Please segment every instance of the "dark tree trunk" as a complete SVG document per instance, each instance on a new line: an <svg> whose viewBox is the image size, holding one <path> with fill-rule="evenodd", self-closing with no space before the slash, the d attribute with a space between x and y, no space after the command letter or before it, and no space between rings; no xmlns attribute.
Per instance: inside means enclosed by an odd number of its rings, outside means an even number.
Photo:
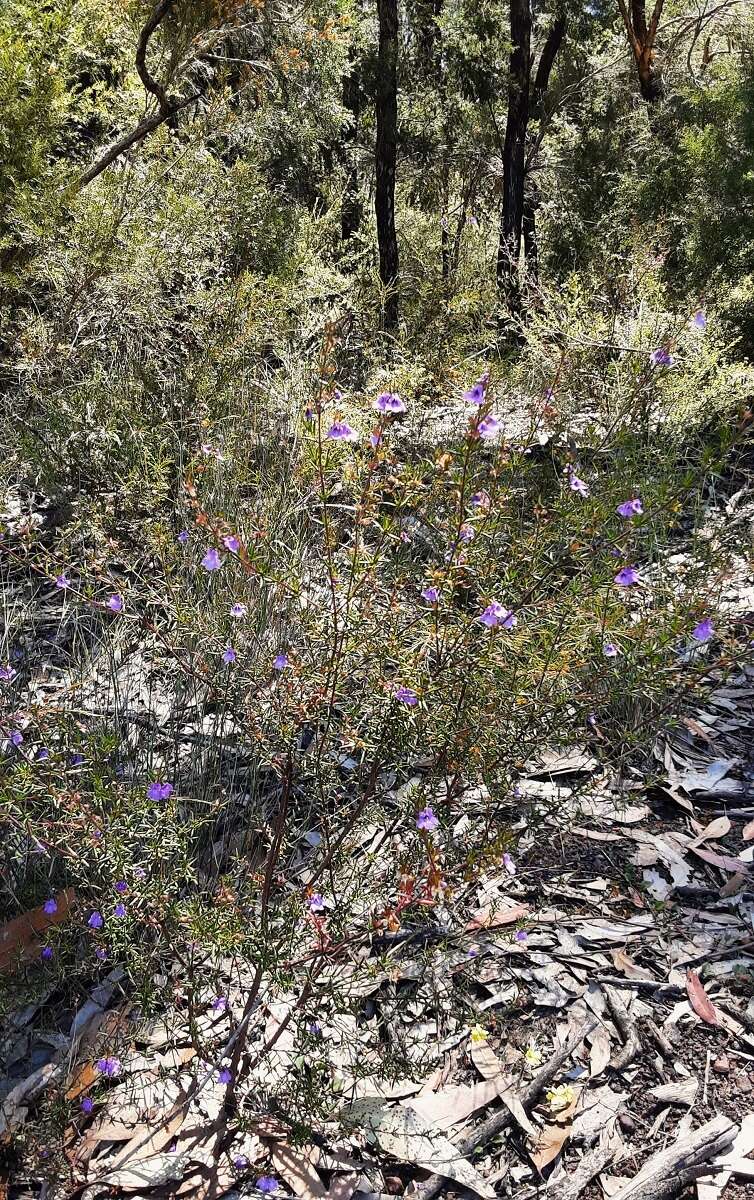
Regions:
<svg viewBox="0 0 754 1200"><path fill-rule="evenodd" d="M384 329L394 330L398 325L399 305L398 289L399 261L395 221L395 188L397 145L397 71L398 49L398 15L397 0L377 0L379 23L379 40L376 91L376 185L375 207L379 253L380 279L387 293L383 313Z"/></svg>
<svg viewBox="0 0 754 1200"><path fill-rule="evenodd" d="M350 115L350 121L343 127L341 144L346 174L341 213L341 238L346 241L357 232L360 226L361 216L357 160L357 152L361 94L359 68L352 55L349 72L343 77L342 100L343 106Z"/></svg>
<svg viewBox="0 0 754 1200"><path fill-rule="evenodd" d="M526 137L529 114L531 16L530 0L510 0L510 16L512 49L510 54L507 121L503 157L503 202L497 262L497 284L512 312L520 309L520 293L518 271L521 246L524 194Z"/></svg>
<svg viewBox="0 0 754 1200"><path fill-rule="evenodd" d="M559 0L547 38L540 57L530 95L530 118L541 121L536 140L528 149L527 157L523 220L524 251L527 281L530 287L536 288L538 281L538 248L536 228L536 215L540 202L539 189L530 174L544 131L541 123L544 115L544 99L548 90L553 66L565 35L567 24L566 0Z"/></svg>

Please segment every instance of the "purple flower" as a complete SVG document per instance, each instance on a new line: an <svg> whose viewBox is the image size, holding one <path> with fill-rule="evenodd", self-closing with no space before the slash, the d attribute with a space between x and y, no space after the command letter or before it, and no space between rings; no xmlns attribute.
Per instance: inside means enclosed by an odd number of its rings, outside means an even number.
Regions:
<svg viewBox="0 0 754 1200"><path fill-rule="evenodd" d="M228 1001L227 1003L227 997L218 995L213 1001L211 1006L213 1011L218 1012L226 1011Z"/></svg>
<svg viewBox="0 0 754 1200"><path fill-rule="evenodd" d="M519 942L525 942L528 937L528 932L522 929L516 930L515 940Z"/></svg>
<svg viewBox="0 0 754 1200"><path fill-rule="evenodd" d="M273 1177L267 1176L263 1176L256 1180L256 1188L263 1193L268 1194L277 1190L278 1186L278 1181Z"/></svg>
<svg viewBox="0 0 754 1200"><path fill-rule="evenodd" d="M92 1112L94 1107L94 1102L90 1097L86 1096L82 1098L80 1105L81 1109L84 1113L88 1114Z"/></svg>
<svg viewBox="0 0 754 1200"><path fill-rule="evenodd" d="M484 403L486 391L489 381L489 375L485 372L475 384L469 389L463 392L463 398L467 403L478 406Z"/></svg>
<svg viewBox="0 0 754 1200"><path fill-rule="evenodd" d="M104 920L100 912L95 910L91 913L87 923L90 928L99 929L104 925Z"/></svg>
<svg viewBox="0 0 754 1200"><path fill-rule="evenodd" d="M121 895L125 894L128 890L128 885L126 881L122 880L115 883L114 889L117 893Z"/></svg>
<svg viewBox="0 0 754 1200"><path fill-rule="evenodd" d="M223 537L223 544L228 551L235 554L240 550L241 544L238 538L234 535L228 535Z"/></svg>
<svg viewBox="0 0 754 1200"><path fill-rule="evenodd" d="M96 1064L96 1069L103 1075L110 1078L118 1076L121 1071L121 1062L117 1057L109 1056L98 1060Z"/></svg>
<svg viewBox="0 0 754 1200"><path fill-rule="evenodd" d="M160 801L167 800L173 793L173 786L168 782L156 781L149 785L147 795L150 800L155 800Z"/></svg>
<svg viewBox="0 0 754 1200"><path fill-rule="evenodd" d="M616 575L613 582L620 587L629 587L638 584L640 580L637 570L632 566L628 566L621 569Z"/></svg>
<svg viewBox="0 0 754 1200"><path fill-rule="evenodd" d="M616 511L622 518L629 519L643 514L643 505L641 499L637 498L633 498L623 502L617 506Z"/></svg>
<svg viewBox="0 0 754 1200"><path fill-rule="evenodd" d="M421 593L422 598L430 604L434 604L438 603L440 596L440 592L438 588L433 586L428 586L423 589Z"/></svg>
<svg viewBox="0 0 754 1200"><path fill-rule="evenodd" d="M512 876L516 875L516 869L514 861L511 855L505 852L502 857L503 864L508 874Z"/></svg>
<svg viewBox="0 0 754 1200"><path fill-rule="evenodd" d="M70 754L69 759L70 766L75 767L81 765L84 761L84 755L79 752L74 752Z"/></svg>
<svg viewBox="0 0 754 1200"><path fill-rule="evenodd" d="M673 359L669 352L666 348L657 348L651 352L650 357L651 364L656 367L670 367L673 363Z"/></svg>
<svg viewBox="0 0 754 1200"><path fill-rule="evenodd" d="M229 645L225 650L222 656L222 662L228 665L236 662L237 656L236 651Z"/></svg>
<svg viewBox="0 0 754 1200"><path fill-rule="evenodd" d="M188 530L183 530L177 534L177 539L181 545L185 545L188 541L190 536Z"/></svg>
<svg viewBox="0 0 754 1200"><path fill-rule="evenodd" d="M380 445L382 441L382 431L378 429L370 434L370 444L375 451Z"/></svg>
<svg viewBox="0 0 754 1200"><path fill-rule="evenodd" d="M113 911L116 918L122 918L126 916L126 907L122 902L118 902L115 906Z"/></svg>
<svg viewBox="0 0 754 1200"><path fill-rule="evenodd" d="M61 572L55 579L55 586L59 589L64 590L71 586L70 584L70 580L65 572Z"/></svg>
<svg viewBox="0 0 754 1200"><path fill-rule="evenodd" d="M378 397L374 404L375 409L382 413L389 414L401 413L406 411L406 405L398 395L390 393L382 393Z"/></svg>
<svg viewBox="0 0 754 1200"><path fill-rule="evenodd" d="M707 319L704 311L700 309L694 315L692 319L692 323L695 329L702 331L706 330L707 323Z"/></svg>
<svg viewBox="0 0 754 1200"><path fill-rule="evenodd" d="M52 947L48 946L44 946L41 951L41 958L45 960L51 960L53 957L53 951Z"/></svg>
<svg viewBox="0 0 754 1200"><path fill-rule="evenodd" d="M694 629L691 636L697 641L701 643L707 643L713 636L715 631L711 618L704 618Z"/></svg>
<svg viewBox="0 0 754 1200"><path fill-rule="evenodd" d="M289 665L289 661L287 657L284 653L280 653L273 659L273 668L278 671L282 671Z"/></svg>
<svg viewBox="0 0 754 1200"><path fill-rule="evenodd" d="M242 1171L248 1169L249 1165L249 1160L247 1156L242 1154L234 1156L233 1165L236 1170Z"/></svg>
<svg viewBox="0 0 754 1200"><path fill-rule="evenodd" d="M320 893L315 893L308 897L306 902L308 907L311 911L320 911L324 909L325 905L323 895Z"/></svg>
<svg viewBox="0 0 754 1200"><path fill-rule="evenodd" d="M136 879L142 880L146 878L146 872L142 867L137 866L133 868L133 874Z"/></svg>
<svg viewBox="0 0 754 1200"><path fill-rule="evenodd" d="M470 504L474 507L485 509L489 509L491 503L491 499L488 492L484 490L481 490L470 497Z"/></svg>
<svg viewBox="0 0 754 1200"><path fill-rule="evenodd" d="M122 611L123 607L123 600L121 595L117 594L112 594L106 603L108 608L112 611L117 613Z"/></svg>
<svg viewBox="0 0 754 1200"><path fill-rule="evenodd" d="M418 702L418 696L413 690L400 684L394 691L393 695L396 700L411 707L415 706Z"/></svg>
<svg viewBox="0 0 754 1200"><path fill-rule="evenodd" d="M437 829L439 825L439 821L434 811L431 806L427 806L417 814L416 825L417 829L431 832Z"/></svg>
<svg viewBox="0 0 754 1200"><path fill-rule="evenodd" d="M100 961L105 961L107 957L107 951L102 947L96 947L94 951L95 957Z"/></svg>
<svg viewBox="0 0 754 1200"><path fill-rule="evenodd" d="M48 915L55 914L58 910L57 902L54 898L50 898L45 901L43 908L44 913Z"/></svg>
<svg viewBox="0 0 754 1200"><path fill-rule="evenodd" d="M619 647L613 643L609 642L603 646L603 653L606 658L616 658L620 653Z"/></svg>
<svg viewBox="0 0 754 1200"><path fill-rule="evenodd" d="M358 441L359 437L358 433L346 422L341 420L335 420L328 430L326 436L333 440Z"/></svg>
<svg viewBox="0 0 754 1200"><path fill-rule="evenodd" d="M467 543L473 540L476 535L475 529L471 525L465 524L459 529L459 537L461 541Z"/></svg>
<svg viewBox="0 0 754 1200"><path fill-rule="evenodd" d="M210 547L206 552L201 562L202 567L208 572L214 571L220 569L223 564L223 560L215 547Z"/></svg>
<svg viewBox="0 0 754 1200"><path fill-rule="evenodd" d="M247 606L240 602L235 602L229 610L232 617L238 619L244 618L248 612Z"/></svg>
<svg viewBox="0 0 754 1200"><path fill-rule="evenodd" d="M14 669L8 666L0 668L0 680L9 682L13 680L17 673Z"/></svg>
<svg viewBox="0 0 754 1200"><path fill-rule="evenodd" d="M314 421L314 413L311 405L308 405L305 410L304 415L304 419L308 424L312 424Z"/></svg>
<svg viewBox="0 0 754 1200"><path fill-rule="evenodd" d="M47 747L41 745L38 749L35 756L37 761L43 761L49 757L49 751Z"/></svg>
<svg viewBox="0 0 754 1200"><path fill-rule="evenodd" d="M19 730L13 730L9 736L9 739L13 746L18 747L23 743L24 739L22 732Z"/></svg>
<svg viewBox="0 0 754 1200"><path fill-rule="evenodd" d="M222 1068L218 1074L218 1081L222 1084L226 1085L231 1083L233 1078L232 1073L228 1068Z"/></svg>
<svg viewBox="0 0 754 1200"><path fill-rule="evenodd" d="M504 606L497 602L492 602L477 619L488 628L502 627L509 631L517 625L518 619L511 610L507 610Z"/></svg>
<svg viewBox="0 0 754 1200"><path fill-rule="evenodd" d="M477 427L477 432L480 438L487 440L492 439L498 435L502 429L502 422L493 414L489 414L480 421Z"/></svg>
<svg viewBox="0 0 754 1200"><path fill-rule="evenodd" d="M589 486L575 474L572 468L569 472L569 486L572 491L584 497L588 496L590 491Z"/></svg>

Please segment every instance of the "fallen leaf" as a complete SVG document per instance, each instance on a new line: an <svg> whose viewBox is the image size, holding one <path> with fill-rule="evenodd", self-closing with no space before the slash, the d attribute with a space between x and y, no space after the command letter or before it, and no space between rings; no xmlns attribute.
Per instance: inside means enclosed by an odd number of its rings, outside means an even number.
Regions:
<svg viewBox="0 0 754 1200"><path fill-rule="evenodd" d="M591 1036L590 1061L590 1076L597 1076L606 1068L610 1061L612 1050L611 1041L608 1031L604 1026L600 1025L593 1032Z"/></svg>
<svg viewBox="0 0 754 1200"><path fill-rule="evenodd" d="M541 1173L545 1167L556 1159L571 1134L572 1124L548 1124L541 1131L535 1146L529 1152L531 1160L536 1169Z"/></svg>
<svg viewBox="0 0 754 1200"><path fill-rule="evenodd" d="M532 1123L527 1115L522 1102L516 1091L511 1087L500 1092L500 1098L508 1109L516 1122L519 1126L528 1136L536 1141L539 1131Z"/></svg>
<svg viewBox="0 0 754 1200"><path fill-rule="evenodd" d="M744 840L749 841L754 839L754 819L745 825L742 831L742 836Z"/></svg>
<svg viewBox="0 0 754 1200"><path fill-rule="evenodd" d="M144 1188L152 1188L172 1180L182 1179L188 1163L188 1154L161 1153L142 1160L137 1164L125 1166L111 1171L97 1181L105 1187L110 1188L119 1187L126 1191L138 1191Z"/></svg>
<svg viewBox="0 0 754 1200"><path fill-rule="evenodd" d="M357 1172L351 1172L346 1174L337 1174L333 1176L327 1194L327 1200L350 1200L358 1186L359 1176Z"/></svg>
<svg viewBox="0 0 754 1200"><path fill-rule="evenodd" d="M629 979L636 980L654 980L652 973L644 968L636 964L626 952L624 948L616 948L611 951L614 966Z"/></svg>
<svg viewBox="0 0 754 1200"><path fill-rule="evenodd" d="M708 997L696 972L689 970L686 976L686 988L691 1006L700 1018L708 1024L717 1026L721 1024L716 1009Z"/></svg>
<svg viewBox="0 0 754 1200"><path fill-rule="evenodd" d="M701 845L704 841L714 840L727 835L731 829L731 823L728 817L723 815L712 820L701 832L698 836L688 843L688 849L694 849Z"/></svg>
<svg viewBox="0 0 754 1200"><path fill-rule="evenodd" d="M495 1100L500 1092L500 1088L496 1080L487 1080L470 1085L453 1085L435 1092L412 1098L404 1102L404 1107L409 1107L431 1126L446 1130Z"/></svg>
<svg viewBox="0 0 754 1200"><path fill-rule="evenodd" d="M499 927L519 922L531 912L528 906L522 904L518 904L507 908L503 907L485 906L474 912L466 927L467 932L477 929L486 929Z"/></svg>
<svg viewBox="0 0 754 1200"><path fill-rule="evenodd" d="M742 859L717 853L702 847L692 847L692 852L703 860L728 872L734 873L743 871L748 872L748 864Z"/></svg>
<svg viewBox="0 0 754 1200"><path fill-rule="evenodd" d="M303 1200L319 1200L326 1195L326 1189L314 1167L314 1163L318 1158L319 1153L316 1147L308 1146L293 1146L279 1141L272 1149L272 1161L279 1174L284 1178L295 1195Z"/></svg>
<svg viewBox="0 0 754 1200"><path fill-rule="evenodd" d="M418 1116L409 1109L400 1107L390 1108L364 1100L358 1100L344 1110L343 1118L347 1123L356 1124L372 1133L381 1149L401 1162L411 1163L450 1179L473 1191L486 1200L495 1200L495 1191L481 1176L469 1161L460 1155L457 1147L446 1137L425 1126Z"/></svg>
<svg viewBox="0 0 754 1200"><path fill-rule="evenodd" d="M41 946L38 935L43 934L48 928L60 924L68 918L75 899L75 890L70 888L55 895L58 910L51 914L45 913L44 906L29 910L0 927L0 972L14 967L19 958L26 960L39 957Z"/></svg>
<svg viewBox="0 0 754 1200"><path fill-rule="evenodd" d="M470 1042L469 1051L472 1062L483 1079L490 1080L503 1076L504 1070L501 1060L490 1045L486 1042Z"/></svg>

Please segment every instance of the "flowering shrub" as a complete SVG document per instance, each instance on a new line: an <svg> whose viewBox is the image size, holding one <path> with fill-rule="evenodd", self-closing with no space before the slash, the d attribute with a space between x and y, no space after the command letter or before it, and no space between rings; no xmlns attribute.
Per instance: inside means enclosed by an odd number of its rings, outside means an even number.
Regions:
<svg viewBox="0 0 754 1200"><path fill-rule="evenodd" d="M578 348L536 387L510 416L512 380L494 363L477 378L455 367L434 414L446 422L442 444L426 443L422 402L405 390L362 393L336 389L338 337L329 329L299 407L283 411L277 400L253 410L254 439L244 423L208 420L179 463L173 505L157 503L143 526L143 541L116 557L102 530L75 524L54 542L33 528L4 535L6 575L35 588L62 630L77 630L47 697L34 690L41 660L21 628L9 628L2 688L4 784L1 812L12 888L21 908L40 904L53 916L63 887L76 889L70 920L51 926L39 951L38 974L84 990L90 978L121 964L145 1011L174 1003L223 1018L215 1032L194 1032L201 1061L231 1092L252 1077L270 1048L253 1014L260 995L289 997L297 1043L327 1062L326 1020L341 963L372 939L422 927L452 934L457 896L492 870L516 874L516 819L528 814L517 784L526 765L545 749L585 744L618 775L646 755L658 726L679 714L709 661L734 649L734 635L716 615L728 557L724 538L705 529L701 500L732 446L671 437L657 372L682 369L646 350L611 397L596 384L579 414L573 391L587 370ZM299 1115L327 1102L305 1071L294 1066L274 1084L279 1102ZM230 1002L227 962L244 964L249 986ZM120 1074L121 1058L109 1052L95 1062L100 1082ZM544 344L533 342L530 365L535 379L546 361ZM165 964L181 966L179 983Z"/></svg>

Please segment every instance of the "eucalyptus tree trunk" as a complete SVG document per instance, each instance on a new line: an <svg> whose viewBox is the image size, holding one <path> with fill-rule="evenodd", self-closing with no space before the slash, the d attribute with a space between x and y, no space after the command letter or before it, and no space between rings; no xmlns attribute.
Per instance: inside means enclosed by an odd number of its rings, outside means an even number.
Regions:
<svg viewBox="0 0 754 1200"><path fill-rule="evenodd" d="M645 0L630 0L629 5L623 0L618 0L618 5L633 53L636 66L641 94L644 100L651 104L659 102L664 97L664 85L662 75L655 58L655 49L658 27L665 0L656 0L648 23L646 16Z"/></svg>
<svg viewBox="0 0 754 1200"><path fill-rule="evenodd" d="M380 279L386 291L386 298L383 311L383 327L389 331L397 328L399 312L398 280L399 274L399 259L395 220L395 192L397 145L397 72L398 50L398 13L397 0L377 0L379 23L379 37L376 90L376 183L375 208L379 254Z"/></svg>

